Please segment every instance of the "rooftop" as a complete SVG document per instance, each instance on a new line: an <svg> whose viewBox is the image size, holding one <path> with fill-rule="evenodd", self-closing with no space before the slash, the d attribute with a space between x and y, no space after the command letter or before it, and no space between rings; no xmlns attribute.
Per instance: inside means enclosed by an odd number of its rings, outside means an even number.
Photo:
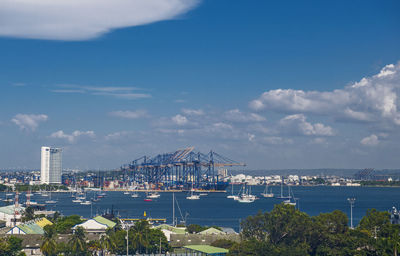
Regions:
<svg viewBox="0 0 400 256"><path fill-rule="evenodd" d="M203 253L208 254L225 254L229 252L229 250L222 248L212 246L208 245L187 245L189 246L184 246L184 248L189 249Z"/></svg>

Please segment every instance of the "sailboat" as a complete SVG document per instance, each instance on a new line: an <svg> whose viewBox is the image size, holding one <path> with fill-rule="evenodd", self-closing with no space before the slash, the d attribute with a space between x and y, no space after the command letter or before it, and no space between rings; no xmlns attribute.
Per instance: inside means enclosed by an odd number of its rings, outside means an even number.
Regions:
<svg viewBox="0 0 400 256"><path fill-rule="evenodd" d="M155 199L160 197L160 194L156 192L152 192L148 194L147 197L149 199Z"/></svg>
<svg viewBox="0 0 400 256"><path fill-rule="evenodd" d="M247 190L245 186L244 185L242 194L238 197L237 201L241 203L251 203L255 201L257 199L256 196L251 194L251 187L247 188Z"/></svg>
<svg viewBox="0 0 400 256"><path fill-rule="evenodd" d="M193 193L194 190L193 185L193 181L192 184L191 195L186 197L186 199L191 200L196 200L200 199L200 195L194 194Z"/></svg>
<svg viewBox="0 0 400 256"><path fill-rule="evenodd" d="M289 195L285 196L283 195L283 191L284 179L282 175L282 178L280 190L280 196L278 196L275 198L282 199L290 199L291 197L290 192L290 188L288 194Z"/></svg>
<svg viewBox="0 0 400 256"><path fill-rule="evenodd" d="M291 195L289 199L283 201L285 202L282 203L289 205L297 206L296 205L296 203L293 192L290 188L290 186L288 186L289 190L289 195Z"/></svg>
<svg viewBox="0 0 400 256"><path fill-rule="evenodd" d="M267 183L265 183L266 185L263 193L261 193L262 196L266 198L270 198L274 197L274 194L272 192L272 187L271 189L268 193L268 187Z"/></svg>
<svg viewBox="0 0 400 256"><path fill-rule="evenodd" d="M49 193L49 200L46 200L45 203L48 204L54 204L58 202L56 200L52 200L51 197L51 190Z"/></svg>
<svg viewBox="0 0 400 256"><path fill-rule="evenodd" d="M238 196L234 195L233 184L232 182L232 188L231 195L229 195L226 197L230 199L234 199Z"/></svg>

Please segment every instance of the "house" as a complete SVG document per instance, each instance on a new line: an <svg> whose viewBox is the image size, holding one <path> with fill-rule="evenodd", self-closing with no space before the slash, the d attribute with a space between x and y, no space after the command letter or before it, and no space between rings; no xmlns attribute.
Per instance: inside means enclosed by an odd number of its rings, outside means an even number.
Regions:
<svg viewBox="0 0 400 256"><path fill-rule="evenodd" d="M28 235L35 235L33 234L39 235L43 235L44 233L44 226L54 224L47 219L45 218L39 218L41 219L32 220L18 225L9 230L6 234L15 235L13 234Z"/></svg>
<svg viewBox="0 0 400 256"><path fill-rule="evenodd" d="M190 245L182 247L187 251L188 253L199 255L197 254L204 255L223 256L225 256L229 251L229 250L222 248L212 246L208 245Z"/></svg>
<svg viewBox="0 0 400 256"><path fill-rule="evenodd" d="M205 235L218 235L225 234L224 232L215 228L211 227L212 228L209 228L198 233L198 234Z"/></svg>
<svg viewBox="0 0 400 256"><path fill-rule="evenodd" d="M21 223L21 213L25 211L25 207L19 206L17 206L13 204L14 205L11 205L0 207L0 220L5 221L7 227L13 227Z"/></svg>
<svg viewBox="0 0 400 256"><path fill-rule="evenodd" d="M167 239L167 241L170 241L171 235L174 234L186 234L186 228L182 227L183 228L178 227L174 227L170 225L164 224L162 224L158 226L153 227L156 229L160 229L163 232Z"/></svg>
<svg viewBox="0 0 400 256"><path fill-rule="evenodd" d="M76 230L77 227L81 227L84 228L87 233L93 233L91 234L100 233L105 233L108 228L112 228L115 227L116 223L109 220L101 216L97 216L97 217L90 219L80 224L76 225L71 229Z"/></svg>

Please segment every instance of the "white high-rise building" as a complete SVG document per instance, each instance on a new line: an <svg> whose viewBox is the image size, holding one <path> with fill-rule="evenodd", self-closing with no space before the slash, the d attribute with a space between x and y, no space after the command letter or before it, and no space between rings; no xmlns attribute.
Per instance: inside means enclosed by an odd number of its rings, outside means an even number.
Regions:
<svg viewBox="0 0 400 256"><path fill-rule="evenodd" d="M62 166L62 148L41 147L41 179L40 183L43 184L61 184Z"/></svg>

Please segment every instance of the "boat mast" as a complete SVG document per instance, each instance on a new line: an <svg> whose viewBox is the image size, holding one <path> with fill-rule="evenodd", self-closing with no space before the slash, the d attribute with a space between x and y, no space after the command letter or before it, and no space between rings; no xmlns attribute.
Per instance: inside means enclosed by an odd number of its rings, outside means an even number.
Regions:
<svg viewBox="0 0 400 256"><path fill-rule="evenodd" d="M173 206L173 223L172 224L174 228L175 226L175 199L174 192L171 194L173 194L173 198L172 202Z"/></svg>

